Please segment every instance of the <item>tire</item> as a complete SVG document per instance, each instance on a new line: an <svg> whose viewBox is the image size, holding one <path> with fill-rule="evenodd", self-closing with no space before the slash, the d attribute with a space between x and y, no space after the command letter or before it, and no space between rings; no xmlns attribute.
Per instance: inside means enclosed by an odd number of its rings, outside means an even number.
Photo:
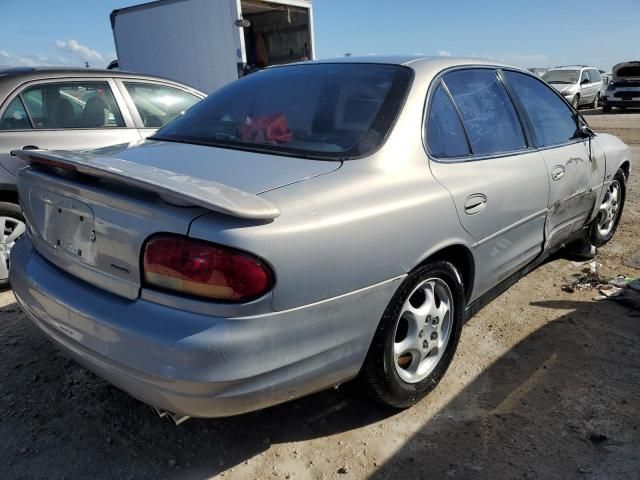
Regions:
<svg viewBox="0 0 640 480"><path fill-rule="evenodd" d="M579 108L579 102L580 98L579 94L576 94L573 99L571 103L572 107L577 111Z"/></svg>
<svg viewBox="0 0 640 480"><path fill-rule="evenodd" d="M9 265L9 256L10 250L16 238L23 233L25 228L24 219L21 209L17 204L6 202L0 202L0 228L5 228L0 243L0 288L6 288L9 283L8 275ZM4 242L9 239L9 243Z"/></svg>
<svg viewBox="0 0 640 480"><path fill-rule="evenodd" d="M609 185L598 214L591 227L590 238L591 243L597 247L601 247L610 241L616 232L623 211L626 195L626 178L623 171L619 169ZM613 207L604 209L605 206L611 200ZM612 193L616 188L618 189L616 194Z"/></svg>
<svg viewBox="0 0 640 480"><path fill-rule="evenodd" d="M465 299L464 290L460 275L450 262L436 261L421 267L410 273L393 296L380 321L358 379L373 399L387 406L399 409L409 408L430 392L439 382L448 368L457 348L463 322ZM410 298L417 311L436 312L429 305L443 309L448 302L450 310L440 316L430 315L419 319L405 310ZM419 347L415 354L404 354L396 358L400 345L410 342L414 337ZM410 331L416 332L415 327L410 327L408 318L412 318L420 332L410 336ZM414 376L410 370L414 364L424 368L421 374L418 368ZM428 297L425 293L430 287L434 296Z"/></svg>
<svg viewBox="0 0 640 480"><path fill-rule="evenodd" d="M603 104L602 109L603 113L610 113L612 111L612 107L609 105Z"/></svg>
<svg viewBox="0 0 640 480"><path fill-rule="evenodd" d="M596 109L598 108L600 101L600 92L598 92L593 101L591 105L591 108Z"/></svg>

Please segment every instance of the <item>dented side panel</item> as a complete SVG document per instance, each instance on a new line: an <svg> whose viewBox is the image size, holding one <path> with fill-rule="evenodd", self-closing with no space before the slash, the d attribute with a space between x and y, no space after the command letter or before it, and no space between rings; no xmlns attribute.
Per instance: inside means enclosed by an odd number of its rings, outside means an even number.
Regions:
<svg viewBox="0 0 640 480"><path fill-rule="evenodd" d="M584 227L590 219L602 191L605 169L604 153L592 140L590 145L587 139L559 147L543 150L542 154L548 170L550 179L548 212L545 227L545 248L552 248L563 243L568 236Z"/></svg>

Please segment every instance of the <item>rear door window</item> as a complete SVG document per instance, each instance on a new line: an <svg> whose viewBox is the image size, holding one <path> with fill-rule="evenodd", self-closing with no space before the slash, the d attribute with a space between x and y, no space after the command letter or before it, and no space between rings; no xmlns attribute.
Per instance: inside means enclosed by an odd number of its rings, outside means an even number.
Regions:
<svg viewBox="0 0 640 480"><path fill-rule="evenodd" d="M504 76L519 98L531 123L537 148L563 144L572 141L578 137L577 127L574 114L568 104L564 101L544 83L532 76L512 71L504 71Z"/></svg>
<svg viewBox="0 0 640 480"><path fill-rule="evenodd" d="M29 87L22 92L22 97L36 129L106 128L125 127L124 122L108 82L65 82L63 83L47 83Z"/></svg>
<svg viewBox="0 0 640 480"><path fill-rule="evenodd" d="M0 122L0 130L18 130L31 129L32 127L22 101L18 95L9 104L2 115Z"/></svg>
<svg viewBox="0 0 640 480"><path fill-rule="evenodd" d="M497 76L494 70L485 69L454 70L443 75L443 80L446 84L460 113L474 155L488 155L511 152L526 148L526 142L523 130L515 109L502 83Z"/></svg>
<svg viewBox="0 0 640 480"><path fill-rule="evenodd" d="M466 156L470 154L465 132L461 121L449 96L442 85L443 84L439 84L431 98L431 102L426 126L427 128L427 142L430 152L434 157L441 158L449 158Z"/></svg>
<svg viewBox="0 0 640 480"><path fill-rule="evenodd" d="M158 128L163 126L183 113L201 99L196 96L179 89L167 86L155 84L135 82L123 82L140 116L144 127L151 128Z"/></svg>

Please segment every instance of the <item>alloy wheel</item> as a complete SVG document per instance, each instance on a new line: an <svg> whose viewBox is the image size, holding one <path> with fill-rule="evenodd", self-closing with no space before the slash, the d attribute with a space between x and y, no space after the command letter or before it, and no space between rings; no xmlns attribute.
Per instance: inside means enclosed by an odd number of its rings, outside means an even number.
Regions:
<svg viewBox="0 0 640 480"><path fill-rule="evenodd" d="M446 282L438 278L431 278L419 284L408 297L403 306L396 325L394 336L393 352L395 369L402 380L408 383L417 383L424 379L434 370L445 351L450 339L453 325L454 305L453 297L450 289Z"/></svg>
<svg viewBox="0 0 640 480"><path fill-rule="evenodd" d="M597 225L598 233L603 237L609 235L615 226L620 209L620 204L621 186L618 180L615 180L611 182L600 207L597 219Z"/></svg>
<svg viewBox="0 0 640 480"><path fill-rule="evenodd" d="M0 216L0 281L8 280L9 264L9 258L10 252L18 237L24 233L26 228L24 222L18 219L7 216Z"/></svg>

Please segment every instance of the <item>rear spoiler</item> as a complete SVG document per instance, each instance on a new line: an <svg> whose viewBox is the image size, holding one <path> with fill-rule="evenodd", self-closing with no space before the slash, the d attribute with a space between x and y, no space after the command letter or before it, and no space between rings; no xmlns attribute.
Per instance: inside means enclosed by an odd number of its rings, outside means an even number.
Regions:
<svg viewBox="0 0 640 480"><path fill-rule="evenodd" d="M281 215L277 207L268 201L253 194L219 183L117 158L69 151L19 150L12 150L12 154L32 164L40 164L78 172L89 176L108 179L140 188L157 194L167 201L182 206L199 206L212 211L240 218L260 220L271 220Z"/></svg>

